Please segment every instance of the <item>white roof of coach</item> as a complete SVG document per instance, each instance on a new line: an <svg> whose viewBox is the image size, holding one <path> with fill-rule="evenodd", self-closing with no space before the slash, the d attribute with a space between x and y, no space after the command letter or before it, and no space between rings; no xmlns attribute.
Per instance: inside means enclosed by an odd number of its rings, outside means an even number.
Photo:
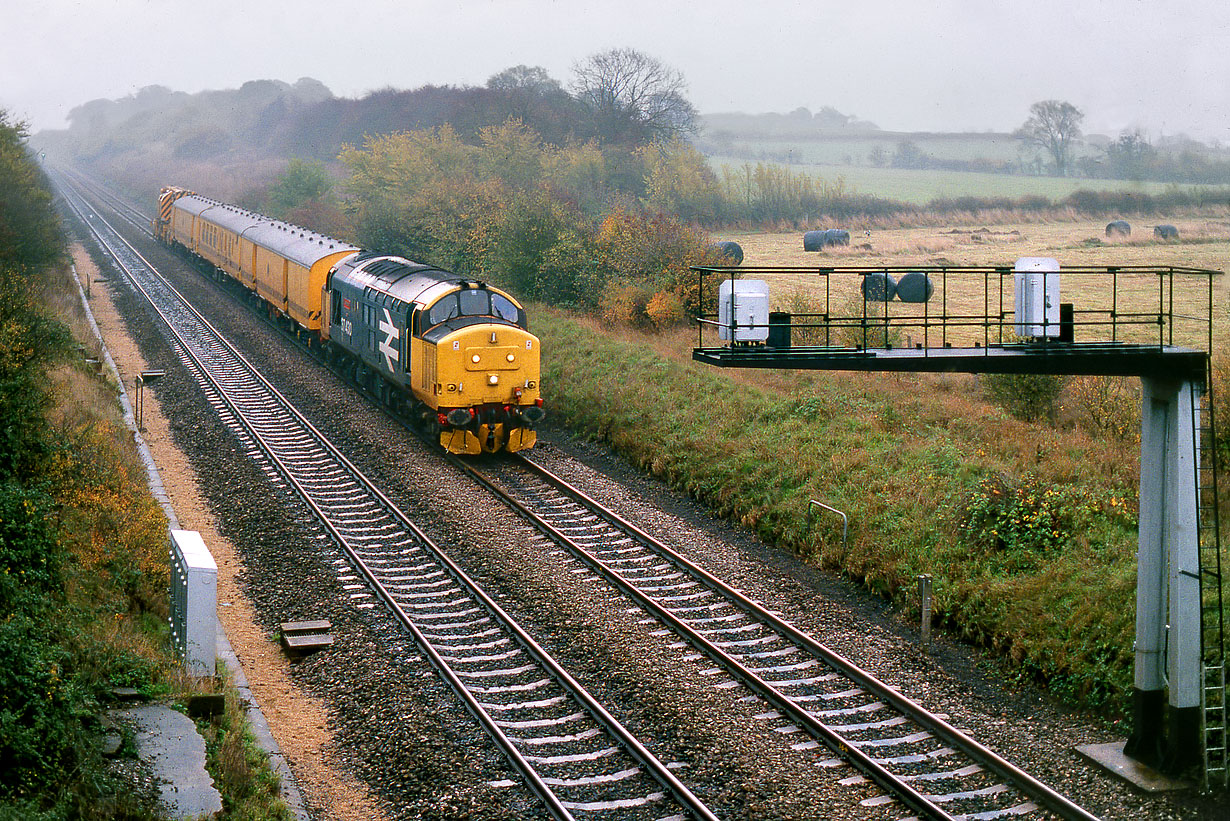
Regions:
<svg viewBox="0 0 1230 821"><path fill-rule="evenodd" d="M188 195L175 200L173 205L245 238L266 249L308 268L323 257L342 251L358 252L357 247L301 227L197 195Z"/></svg>

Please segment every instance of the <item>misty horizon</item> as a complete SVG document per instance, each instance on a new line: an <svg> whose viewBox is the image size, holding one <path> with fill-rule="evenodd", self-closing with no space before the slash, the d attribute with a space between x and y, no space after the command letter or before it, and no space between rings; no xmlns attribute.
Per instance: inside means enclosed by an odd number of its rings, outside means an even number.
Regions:
<svg viewBox="0 0 1230 821"><path fill-rule="evenodd" d="M152 84L185 91L237 88L247 79L316 77L339 97L356 98L385 87L410 90L428 85L478 86L503 69L518 65L540 66L567 88L573 64L613 46L639 49L683 73L689 99L700 113L780 113L829 106L891 132L1010 132L1026 121L1031 103L1048 99L1067 100L1085 112L1085 132L1113 136L1138 128L1151 137L1182 134L1207 142L1230 143L1230 6L1205 0L1177 0L1171 3L1042 0L1033 4L941 0L930 8L873 0L855 9L789 0L767 0L753 8L730 0L716 0L704 6L668 0L559 3L548 0L463 1L451 6L386 0L353 0L341 22L333 5L311 0L249 4L226 0L190 7L122 0L83 5L65 0L9 0L0 12L5 31L17 32L0 55L0 107L35 131L64 128L70 109L95 99L120 99Z"/></svg>

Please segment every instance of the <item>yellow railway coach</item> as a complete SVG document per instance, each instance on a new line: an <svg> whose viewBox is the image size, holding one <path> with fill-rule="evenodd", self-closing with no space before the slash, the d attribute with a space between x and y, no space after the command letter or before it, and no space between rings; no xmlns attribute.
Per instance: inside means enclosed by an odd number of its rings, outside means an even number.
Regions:
<svg viewBox="0 0 1230 821"><path fill-rule="evenodd" d="M275 311L291 320L302 329L318 333L321 326L322 292L328 272L338 261L359 251L356 247L297 226L203 197L181 188L163 188L159 200L159 215L154 227L156 235L165 242L182 246L254 292Z"/></svg>

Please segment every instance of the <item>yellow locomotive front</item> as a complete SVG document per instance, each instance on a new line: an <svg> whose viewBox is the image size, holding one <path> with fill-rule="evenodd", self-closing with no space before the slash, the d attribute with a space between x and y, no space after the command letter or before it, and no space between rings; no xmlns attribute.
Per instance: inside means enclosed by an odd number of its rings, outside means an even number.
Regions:
<svg viewBox="0 0 1230 821"><path fill-rule="evenodd" d="M430 345L425 358L436 362L427 402L437 414L441 445L451 452L473 454L506 450L512 452L532 447L537 438L533 426L544 418L539 387L540 361L537 338L522 328L514 325L481 323L460 327L437 337L429 332L425 336L425 344Z"/></svg>
<svg viewBox="0 0 1230 821"><path fill-rule="evenodd" d="M438 434L439 444L450 452L461 454L525 450L536 442L535 425L545 418L540 391L539 340L529 332L525 309L503 290L426 265L378 252L362 252L337 262L328 275L322 332L329 350L353 363L357 375L388 400L399 405L403 396L424 427Z"/></svg>

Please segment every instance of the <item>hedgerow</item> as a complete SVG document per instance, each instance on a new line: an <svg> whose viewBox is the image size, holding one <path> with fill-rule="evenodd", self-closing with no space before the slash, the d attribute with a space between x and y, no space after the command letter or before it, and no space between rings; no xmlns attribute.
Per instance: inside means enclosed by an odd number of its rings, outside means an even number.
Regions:
<svg viewBox="0 0 1230 821"><path fill-rule="evenodd" d="M0 818L100 818L105 805L126 817L148 817L122 787L110 778L92 737L91 723L106 689L120 684L140 686L148 692L167 672L159 668L161 656L144 630L145 614L164 619L166 611L156 603L165 589L165 519L122 454L113 392L98 382L107 410L101 417L69 425L61 413L51 422L59 376L85 364L71 364L71 334L47 309L64 243L44 177L24 147L24 129L10 124L0 111L0 773ZM5 231L23 231L22 241L9 245Z"/></svg>

